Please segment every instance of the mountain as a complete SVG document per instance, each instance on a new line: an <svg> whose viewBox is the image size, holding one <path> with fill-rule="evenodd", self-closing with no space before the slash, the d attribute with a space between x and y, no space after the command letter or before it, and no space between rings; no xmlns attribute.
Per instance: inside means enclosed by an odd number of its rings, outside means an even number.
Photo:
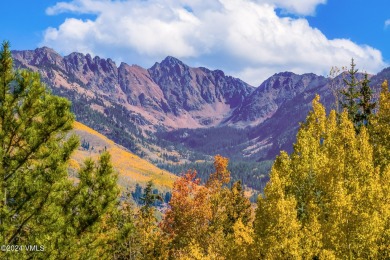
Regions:
<svg viewBox="0 0 390 260"><path fill-rule="evenodd" d="M139 66L122 63L118 66L112 60L76 53L63 57L50 48L43 47L30 51L16 51L12 52L16 68L28 68L40 73L43 80L54 93L72 100L72 109L78 121L90 127L150 162L176 173L183 171L185 165L201 169L201 162L208 163L212 161L212 155L219 154L229 157L237 165L237 173L232 172L234 180L243 179L248 186L258 181L258 176L266 174L271 162L281 149L291 152L300 121L304 121L311 107L311 102L317 93L327 109L335 108L335 93L344 86L343 79L348 76L343 73L332 79L310 73L299 75L289 72L276 73L256 88L239 79L226 75L222 70L211 70L202 67L194 68L173 57L168 56L148 69ZM375 75L370 75L371 85L374 90L374 97L378 96L380 85L384 79L390 79L390 67Z"/></svg>
<svg viewBox="0 0 390 260"><path fill-rule="evenodd" d="M226 75L220 70L211 71L205 68L191 68L184 64L179 60L172 57L168 57L160 63L157 63L148 70L154 82L156 82L162 91L167 102L166 108L164 112L172 113L176 116L180 116L181 113L191 112L201 125L215 125L219 123L229 115L232 110L242 104L243 100L253 92L254 88L240 80Z"/></svg>
<svg viewBox="0 0 390 260"><path fill-rule="evenodd" d="M231 119L232 123L241 123L248 122L246 125L256 126L263 122L267 119L272 117L275 114L282 104L289 101L301 93L309 91L314 88L325 85L328 82L326 78L312 74L297 75L291 72L284 72L273 75L265 81L243 102L242 106L235 110Z"/></svg>

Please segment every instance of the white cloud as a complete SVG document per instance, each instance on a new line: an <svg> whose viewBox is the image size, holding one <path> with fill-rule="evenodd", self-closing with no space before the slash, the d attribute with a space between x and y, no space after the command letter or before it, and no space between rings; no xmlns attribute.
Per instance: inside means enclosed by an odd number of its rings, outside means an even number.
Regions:
<svg viewBox="0 0 390 260"><path fill-rule="evenodd" d="M386 28L390 27L390 19L389 19L385 21L385 28L388 29Z"/></svg>
<svg viewBox="0 0 390 260"><path fill-rule="evenodd" d="M298 14L312 14L318 4L324 4L326 0L301 0L297 1L277 0L212 0L208 1L196 0L124 0L120 1L98 0L75 0L71 2L61 2L47 9L47 13L51 15L63 13L93 14L97 18L86 20L71 18L66 20L57 28L48 28L45 33L42 45L47 45L65 54L76 51L98 55L143 66L151 66L155 61L159 61L169 55L182 59L190 65L196 64L211 68L221 69L250 83L257 86L266 78L277 72L284 71L292 71L298 73L311 72L326 75L331 67L348 65L352 56L360 68L372 72L376 72L385 66L380 52L370 46L358 45L347 39L329 39L319 30L311 27L305 18L278 17L275 11L276 7Z"/></svg>
<svg viewBox="0 0 390 260"><path fill-rule="evenodd" d="M327 0L274 0L259 0L256 2L261 3L268 3L284 10L285 12L300 15L313 15L315 12L316 7L320 4L326 4Z"/></svg>

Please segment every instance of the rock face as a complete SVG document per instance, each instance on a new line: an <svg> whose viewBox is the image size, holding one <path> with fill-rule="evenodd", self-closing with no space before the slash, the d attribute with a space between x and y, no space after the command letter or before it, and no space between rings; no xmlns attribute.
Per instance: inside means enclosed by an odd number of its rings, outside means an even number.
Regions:
<svg viewBox="0 0 390 260"><path fill-rule="evenodd" d="M193 111L198 111L202 110L204 106L220 103L224 105L228 105L229 109L233 109L242 104L242 101L253 92L254 88L240 80L226 75L220 70L211 71L205 68L191 68L183 63L179 60L172 57L168 57L160 63L157 63L148 70L152 78L160 87L164 94L165 99L168 101L169 109L177 116L180 110Z"/></svg>
<svg viewBox="0 0 390 260"><path fill-rule="evenodd" d="M265 121L266 119L271 118L284 103L292 99L302 93L317 87L325 85L328 81L324 77L313 74L296 75L296 74L289 72L282 72L274 75L262 83L250 96L246 98L241 106L236 110L235 110L231 119L232 123L255 126Z"/></svg>

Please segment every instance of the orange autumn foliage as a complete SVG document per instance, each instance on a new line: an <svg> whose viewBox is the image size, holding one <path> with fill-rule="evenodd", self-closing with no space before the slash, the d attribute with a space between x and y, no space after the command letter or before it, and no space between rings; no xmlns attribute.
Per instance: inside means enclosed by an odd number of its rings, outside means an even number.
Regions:
<svg viewBox="0 0 390 260"><path fill-rule="evenodd" d="M193 239L199 241L206 235L209 222L211 218L211 213L209 205L207 189L203 186L199 185L200 180L196 178L196 170L188 170L183 177L178 179L174 184L172 194L172 198L170 202L170 209L167 210L164 220L160 225L161 229L166 233L173 242L172 244L177 248L182 248L190 244Z"/></svg>
<svg viewBox="0 0 390 260"><path fill-rule="evenodd" d="M217 188L221 188L223 184L225 184L229 183L230 179L230 173L227 168L228 164L228 158L223 157L220 155L216 155L215 158L214 162L215 172L211 174L207 182L207 183L206 187L215 189Z"/></svg>
<svg viewBox="0 0 390 260"><path fill-rule="evenodd" d="M170 205L160 226L165 235L169 250L168 256L173 259L226 259L227 255L245 251L246 257L248 252L247 247L254 242L242 235L242 230L252 232L250 218L252 211L249 199L244 196L240 182L234 183L231 189L225 186L230 180L230 173L228 169L228 159L217 154L214 159L215 172L211 174L205 185L200 185L200 180L196 178L196 170L188 170L181 178L177 179L174 185Z"/></svg>

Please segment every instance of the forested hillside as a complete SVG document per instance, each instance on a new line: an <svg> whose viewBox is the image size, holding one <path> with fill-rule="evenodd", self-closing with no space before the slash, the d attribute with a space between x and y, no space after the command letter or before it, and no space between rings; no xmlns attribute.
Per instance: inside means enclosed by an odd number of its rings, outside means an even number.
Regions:
<svg viewBox="0 0 390 260"><path fill-rule="evenodd" d="M153 180L154 184L162 191L167 191L172 189L173 183L177 177L169 172L158 168L152 164L125 149L94 130L76 121L73 125L73 131L79 138L81 142L80 148L76 150L72 156L72 165L74 169L79 169L86 158L90 157L93 159L97 159L102 152L105 151L111 154L111 160L114 170L118 172L119 183L122 187L134 189L137 183L145 187L149 180Z"/></svg>

